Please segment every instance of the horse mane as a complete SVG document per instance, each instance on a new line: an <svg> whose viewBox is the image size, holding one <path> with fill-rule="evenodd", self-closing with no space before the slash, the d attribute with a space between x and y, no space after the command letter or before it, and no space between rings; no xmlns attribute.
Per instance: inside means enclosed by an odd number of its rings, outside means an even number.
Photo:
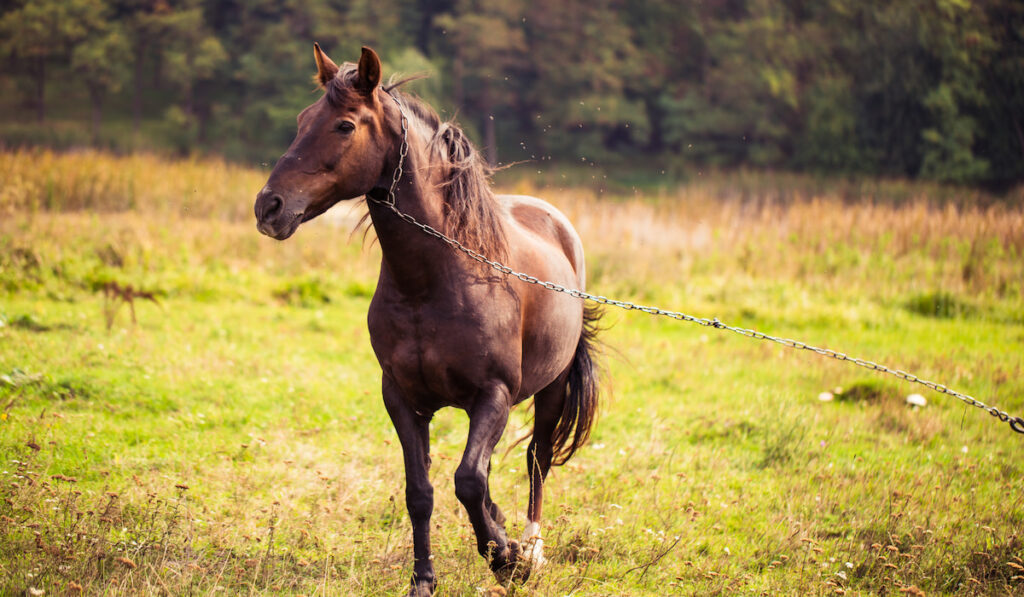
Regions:
<svg viewBox="0 0 1024 597"><path fill-rule="evenodd" d="M441 167L441 190L445 208L445 232L469 248L478 251L494 261L507 259L507 242L500 216L500 206L490 186L490 180L493 170L460 127L453 121L443 121L434 109L421 98L395 89L403 84L423 77L411 76L385 86L384 91L397 98L408 118L418 120L431 134L425 146L429 161L428 167ZM343 105L352 99L355 92L356 64L344 63L335 77L325 85L327 101L334 106Z"/></svg>

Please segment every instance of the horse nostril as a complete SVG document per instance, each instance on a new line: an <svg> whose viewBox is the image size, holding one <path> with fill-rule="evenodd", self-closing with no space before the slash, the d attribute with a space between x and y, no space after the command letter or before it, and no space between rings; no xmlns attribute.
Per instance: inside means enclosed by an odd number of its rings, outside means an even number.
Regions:
<svg viewBox="0 0 1024 597"><path fill-rule="evenodd" d="M275 195L270 199L267 211L267 216L276 216L281 210L283 206L283 200L280 195Z"/></svg>
<svg viewBox="0 0 1024 597"><path fill-rule="evenodd" d="M260 220L266 221L275 218L281 211L283 207L283 198L277 194L271 195L273 196L263 198L262 205L260 211Z"/></svg>

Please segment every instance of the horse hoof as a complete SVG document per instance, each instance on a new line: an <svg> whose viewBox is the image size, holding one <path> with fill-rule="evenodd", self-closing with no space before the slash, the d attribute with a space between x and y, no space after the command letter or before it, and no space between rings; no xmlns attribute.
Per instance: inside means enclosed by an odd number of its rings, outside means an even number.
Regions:
<svg viewBox="0 0 1024 597"><path fill-rule="evenodd" d="M492 563L492 570L499 582L503 585L507 585L510 583L521 583L527 581L533 569L529 560L525 557L522 549L518 541L514 540L510 540L508 546L508 555L502 560L494 560Z"/></svg>
<svg viewBox="0 0 1024 597"><path fill-rule="evenodd" d="M543 556L543 540L539 536L535 536L525 540L525 546L522 550L521 558L527 563L532 572L537 572L547 563L547 559Z"/></svg>
<svg viewBox="0 0 1024 597"><path fill-rule="evenodd" d="M423 580L417 581L414 579L407 594L407 597L431 597L433 594L436 587L436 581L432 580Z"/></svg>

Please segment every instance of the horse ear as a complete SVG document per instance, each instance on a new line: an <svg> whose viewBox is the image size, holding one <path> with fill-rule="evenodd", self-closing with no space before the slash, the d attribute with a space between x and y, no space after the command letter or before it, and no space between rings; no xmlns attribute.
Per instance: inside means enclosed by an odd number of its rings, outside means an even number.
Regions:
<svg viewBox="0 0 1024 597"><path fill-rule="evenodd" d="M333 79L338 72L339 67L323 52L318 43L314 42L314 56L318 71L314 76L314 82L318 84L321 88L325 87L329 81Z"/></svg>
<svg viewBox="0 0 1024 597"><path fill-rule="evenodd" d="M358 76L357 87L362 91L366 93L371 93L380 85L382 67L380 58L373 49L363 46L362 53L358 65Z"/></svg>

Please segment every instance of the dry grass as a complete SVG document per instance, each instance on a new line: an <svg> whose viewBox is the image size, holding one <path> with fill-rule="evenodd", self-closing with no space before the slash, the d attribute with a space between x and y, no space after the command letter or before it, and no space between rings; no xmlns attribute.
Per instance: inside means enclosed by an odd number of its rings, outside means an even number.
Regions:
<svg viewBox="0 0 1024 597"><path fill-rule="evenodd" d="M596 192L555 187L537 188L527 180L509 185L508 190L542 196L566 211L581 232L597 265L593 285L613 285L621 278L681 280L712 267L732 276L755 271L787 278L832 277L840 270L860 275L843 282L869 282L882 275L902 289L913 282L907 273L888 269L909 269L932 285L957 292L1021 295L1021 282L1013 264L1024 255L1024 214L1019 191L1002 201L971 191L945 191L941 203L911 185L837 185L835 192L821 191L818 184L800 188L801 179L779 181L777 176L744 175L733 181L726 175L704 179L669 192L663 190L652 196L596 199ZM100 211L155 215L179 223L177 230L187 237L192 219L250 223L253 196L265 181L265 173L215 161L189 160L170 162L146 154L118 158L92 151L65 154L35 150L0 153L0 214L5 220L42 212L82 212L83 217L72 225L84 225ZM234 259L240 242L244 259L278 261L292 250L288 244L264 250L246 226L234 227L214 249L197 252L204 257ZM96 232L112 242L138 242L145 248L167 240L144 234L132 239L130 231L111 236L106 223ZM328 216L347 228L354 220L341 205ZM337 252L332 244L306 259L322 263ZM784 183L789 190L755 192L758 184L773 189ZM869 200L850 201L854 191L869 195ZM930 261L929 270L918 269L920 257Z"/></svg>
<svg viewBox="0 0 1024 597"><path fill-rule="evenodd" d="M262 172L207 158L173 161L146 154L115 157L91 149L61 154L46 150L0 151L0 179L4 180L0 193L0 214L4 217L42 210L104 212L129 210L149 214L176 214L201 218L240 220L252 215L251 206L238 199L253 196L266 179Z"/></svg>
<svg viewBox="0 0 1024 597"><path fill-rule="evenodd" d="M954 292L994 292L1020 295L1024 288L1014 261L1024 255L1024 212L1018 206L999 203L983 206L935 205L922 197L900 205L870 202L850 204L835 196L796 197L785 201L720 201L686 188L664 200L595 201L593 195L549 190L535 191L559 204L582 233L591 255L605 267L615 268L610 278L635 277L638 265L653 279L660 277L680 279L711 264L729 275L754 272L792 279L832 275L842 268L845 274L860 273L865 283L884 271L888 264L915 270L921 259L930 261L938 269L922 272L930 283ZM613 247L602 239L617 239Z"/></svg>

